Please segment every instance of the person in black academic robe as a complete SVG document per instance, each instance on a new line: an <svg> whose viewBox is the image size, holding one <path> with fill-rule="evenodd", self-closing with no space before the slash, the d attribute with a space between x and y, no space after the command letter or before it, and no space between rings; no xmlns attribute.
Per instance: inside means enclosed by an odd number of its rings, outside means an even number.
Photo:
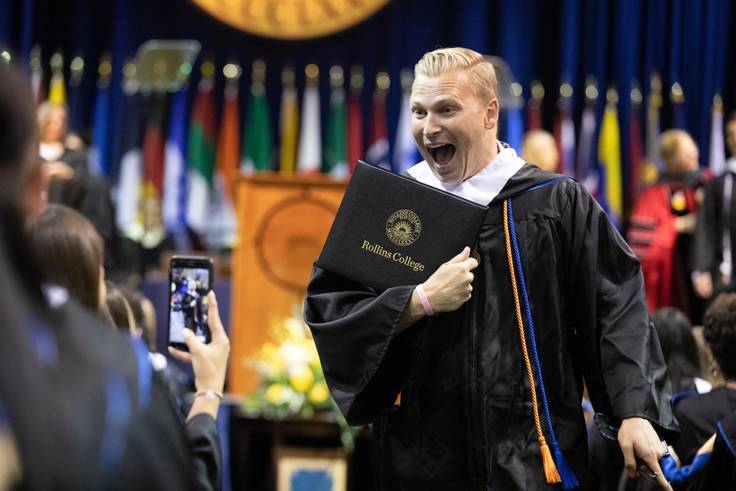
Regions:
<svg viewBox="0 0 736 491"><path fill-rule="evenodd" d="M480 111L473 107L471 83L451 70L433 74L419 71L412 95L415 139L426 160L412 176L478 200L494 194L475 245L480 261L468 257L468 249L441 267L422 286L406 285L377 291L315 266L307 291L305 311L333 397L351 425L372 423L378 450L378 489L547 489L549 480L540 455L540 444L524 354L537 347L544 385L535 375L537 402L546 442L553 446L549 428L553 427L564 459L554 458L565 488L575 486L570 474L585 488L587 463L586 429L581 404L584 381L596 412L605 413L616 426L624 421L618 436L632 446L657 471L656 459L665 453L648 420L663 436L677 432L669 404L666 370L657 338L649 321L639 262L593 198L577 182L524 164L511 149L500 149L494 136L499 107L493 93ZM509 238L504 226L504 208L512 203L511 224L515 226L523 275L509 261ZM516 270L517 294L523 277L533 326L518 309L510 269ZM470 49L439 50L448 56L474 59L474 64L482 63ZM520 316L527 334L527 351L520 346ZM439 315L416 315L417 308L429 314L423 300ZM548 399L549 419L544 415L542 397ZM466 292L461 303L449 298ZM454 274L462 280L439 281ZM485 194L501 180L502 188ZM631 452L626 460L636 471ZM528 335L536 331L536 344Z"/></svg>
<svg viewBox="0 0 736 491"><path fill-rule="evenodd" d="M687 489L691 491L704 491L736 489L736 413L732 412L718 422L710 457L704 467L695 477Z"/></svg>
<svg viewBox="0 0 736 491"><path fill-rule="evenodd" d="M734 199L736 174L736 112L730 114L725 123L726 142L732 157L726 161L723 174L710 181L705 188L703 203L699 209L694 239L693 256L694 273L693 280L695 291L700 297L708 299L723 291L734 291L736 284L734 280L734 246L736 242L736 199Z"/></svg>

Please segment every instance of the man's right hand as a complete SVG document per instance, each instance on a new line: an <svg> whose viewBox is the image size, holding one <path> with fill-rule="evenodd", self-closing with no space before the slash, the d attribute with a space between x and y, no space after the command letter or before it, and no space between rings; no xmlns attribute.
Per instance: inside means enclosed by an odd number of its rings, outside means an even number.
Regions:
<svg viewBox="0 0 736 491"><path fill-rule="evenodd" d="M469 300L472 294L472 283L474 276L473 271L478 265L478 261L470 255L470 247L465 247L459 254L440 266L423 284L426 295L435 313L448 312L456 310Z"/></svg>

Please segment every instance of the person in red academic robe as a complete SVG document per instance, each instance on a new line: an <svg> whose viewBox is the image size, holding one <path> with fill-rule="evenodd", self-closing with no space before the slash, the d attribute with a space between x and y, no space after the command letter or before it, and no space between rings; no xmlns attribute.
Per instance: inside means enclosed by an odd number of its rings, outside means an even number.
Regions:
<svg viewBox="0 0 736 491"><path fill-rule="evenodd" d="M669 306L678 308L693 318L698 318L699 306L693 304L693 296L690 291L688 278L692 269L688 263L693 233L695 228L697 207L701 200L702 179L698 169L698 148L689 133L675 129L664 132L661 138L660 151L665 164L664 172L659 181L645 190L640 197L632 213L627 237L630 245L641 261L648 304L651 311Z"/></svg>

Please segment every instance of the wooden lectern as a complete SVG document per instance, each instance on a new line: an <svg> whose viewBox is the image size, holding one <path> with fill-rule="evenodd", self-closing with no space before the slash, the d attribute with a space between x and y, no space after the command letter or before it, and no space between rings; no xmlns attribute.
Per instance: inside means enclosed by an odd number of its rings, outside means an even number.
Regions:
<svg viewBox="0 0 736 491"><path fill-rule="evenodd" d="M287 176L276 173L263 173L239 179L236 187L238 227L238 240L233 253L232 275L231 352L228 391L238 394L250 394L257 388L258 376L248 365L248 361L268 339L269 328L273 322L281 321L293 314L295 308L301 309L312 265L320 252L343 196L347 183L324 176Z"/></svg>

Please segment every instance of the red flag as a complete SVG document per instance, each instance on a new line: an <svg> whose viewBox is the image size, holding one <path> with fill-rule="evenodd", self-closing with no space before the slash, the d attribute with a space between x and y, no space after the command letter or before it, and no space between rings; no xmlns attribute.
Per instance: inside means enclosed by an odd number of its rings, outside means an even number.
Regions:
<svg viewBox="0 0 736 491"><path fill-rule="evenodd" d="M377 76L377 87L374 93L372 107L372 114L371 137L370 144L366 152L366 160L370 163L388 170L392 170L389 157L389 146L387 125L386 104L386 96L389 85L389 78L387 73L383 72L379 72Z"/></svg>
<svg viewBox="0 0 736 491"><path fill-rule="evenodd" d="M360 98L363 85L363 75L362 68L356 66L351 69L350 92L348 99L347 112L347 159L351 175L354 170L358 160L364 158L361 102Z"/></svg>
<svg viewBox="0 0 736 491"><path fill-rule="evenodd" d="M640 119L641 109L641 93L635 88L632 92L632 105L629 128L630 134L630 164L629 203L629 207L633 207L638 200L640 189L642 183L641 168L644 157ZM635 93L638 93L638 100Z"/></svg>
<svg viewBox="0 0 736 491"><path fill-rule="evenodd" d="M157 95L152 95L150 102L150 111L147 121L143 145L144 181L146 185L151 185L158 195L157 200L162 196L163 188L165 141L163 134L163 121L164 101L163 96Z"/></svg>
<svg viewBox="0 0 736 491"><path fill-rule="evenodd" d="M562 156L562 115L558 107L558 111L555 117L553 125L553 133L558 153L558 155ZM557 166L555 172L559 173L563 173L562 165L562 161L561 157L558 161Z"/></svg>
<svg viewBox="0 0 736 491"><path fill-rule="evenodd" d="M348 101L348 139L347 146L348 162L351 174L353 172L358 160L363 158L363 154L362 133L363 133L360 94L351 91Z"/></svg>
<svg viewBox="0 0 736 491"><path fill-rule="evenodd" d="M541 106L540 102L532 99L529 102L527 109L527 131L542 129L541 120Z"/></svg>
<svg viewBox="0 0 736 491"><path fill-rule="evenodd" d="M527 109L527 124L526 131L542 129L542 101L544 97L544 88L540 81L533 81L531 87L531 91L532 95L528 102Z"/></svg>
<svg viewBox="0 0 736 491"><path fill-rule="evenodd" d="M165 94L151 94L147 100L148 112L146 119L146 126L143 143L143 184L141 205L139 211L142 217L143 233L140 241L144 247L149 249L157 246L163 239L165 234L163 225L162 208L165 150L164 124Z"/></svg>

